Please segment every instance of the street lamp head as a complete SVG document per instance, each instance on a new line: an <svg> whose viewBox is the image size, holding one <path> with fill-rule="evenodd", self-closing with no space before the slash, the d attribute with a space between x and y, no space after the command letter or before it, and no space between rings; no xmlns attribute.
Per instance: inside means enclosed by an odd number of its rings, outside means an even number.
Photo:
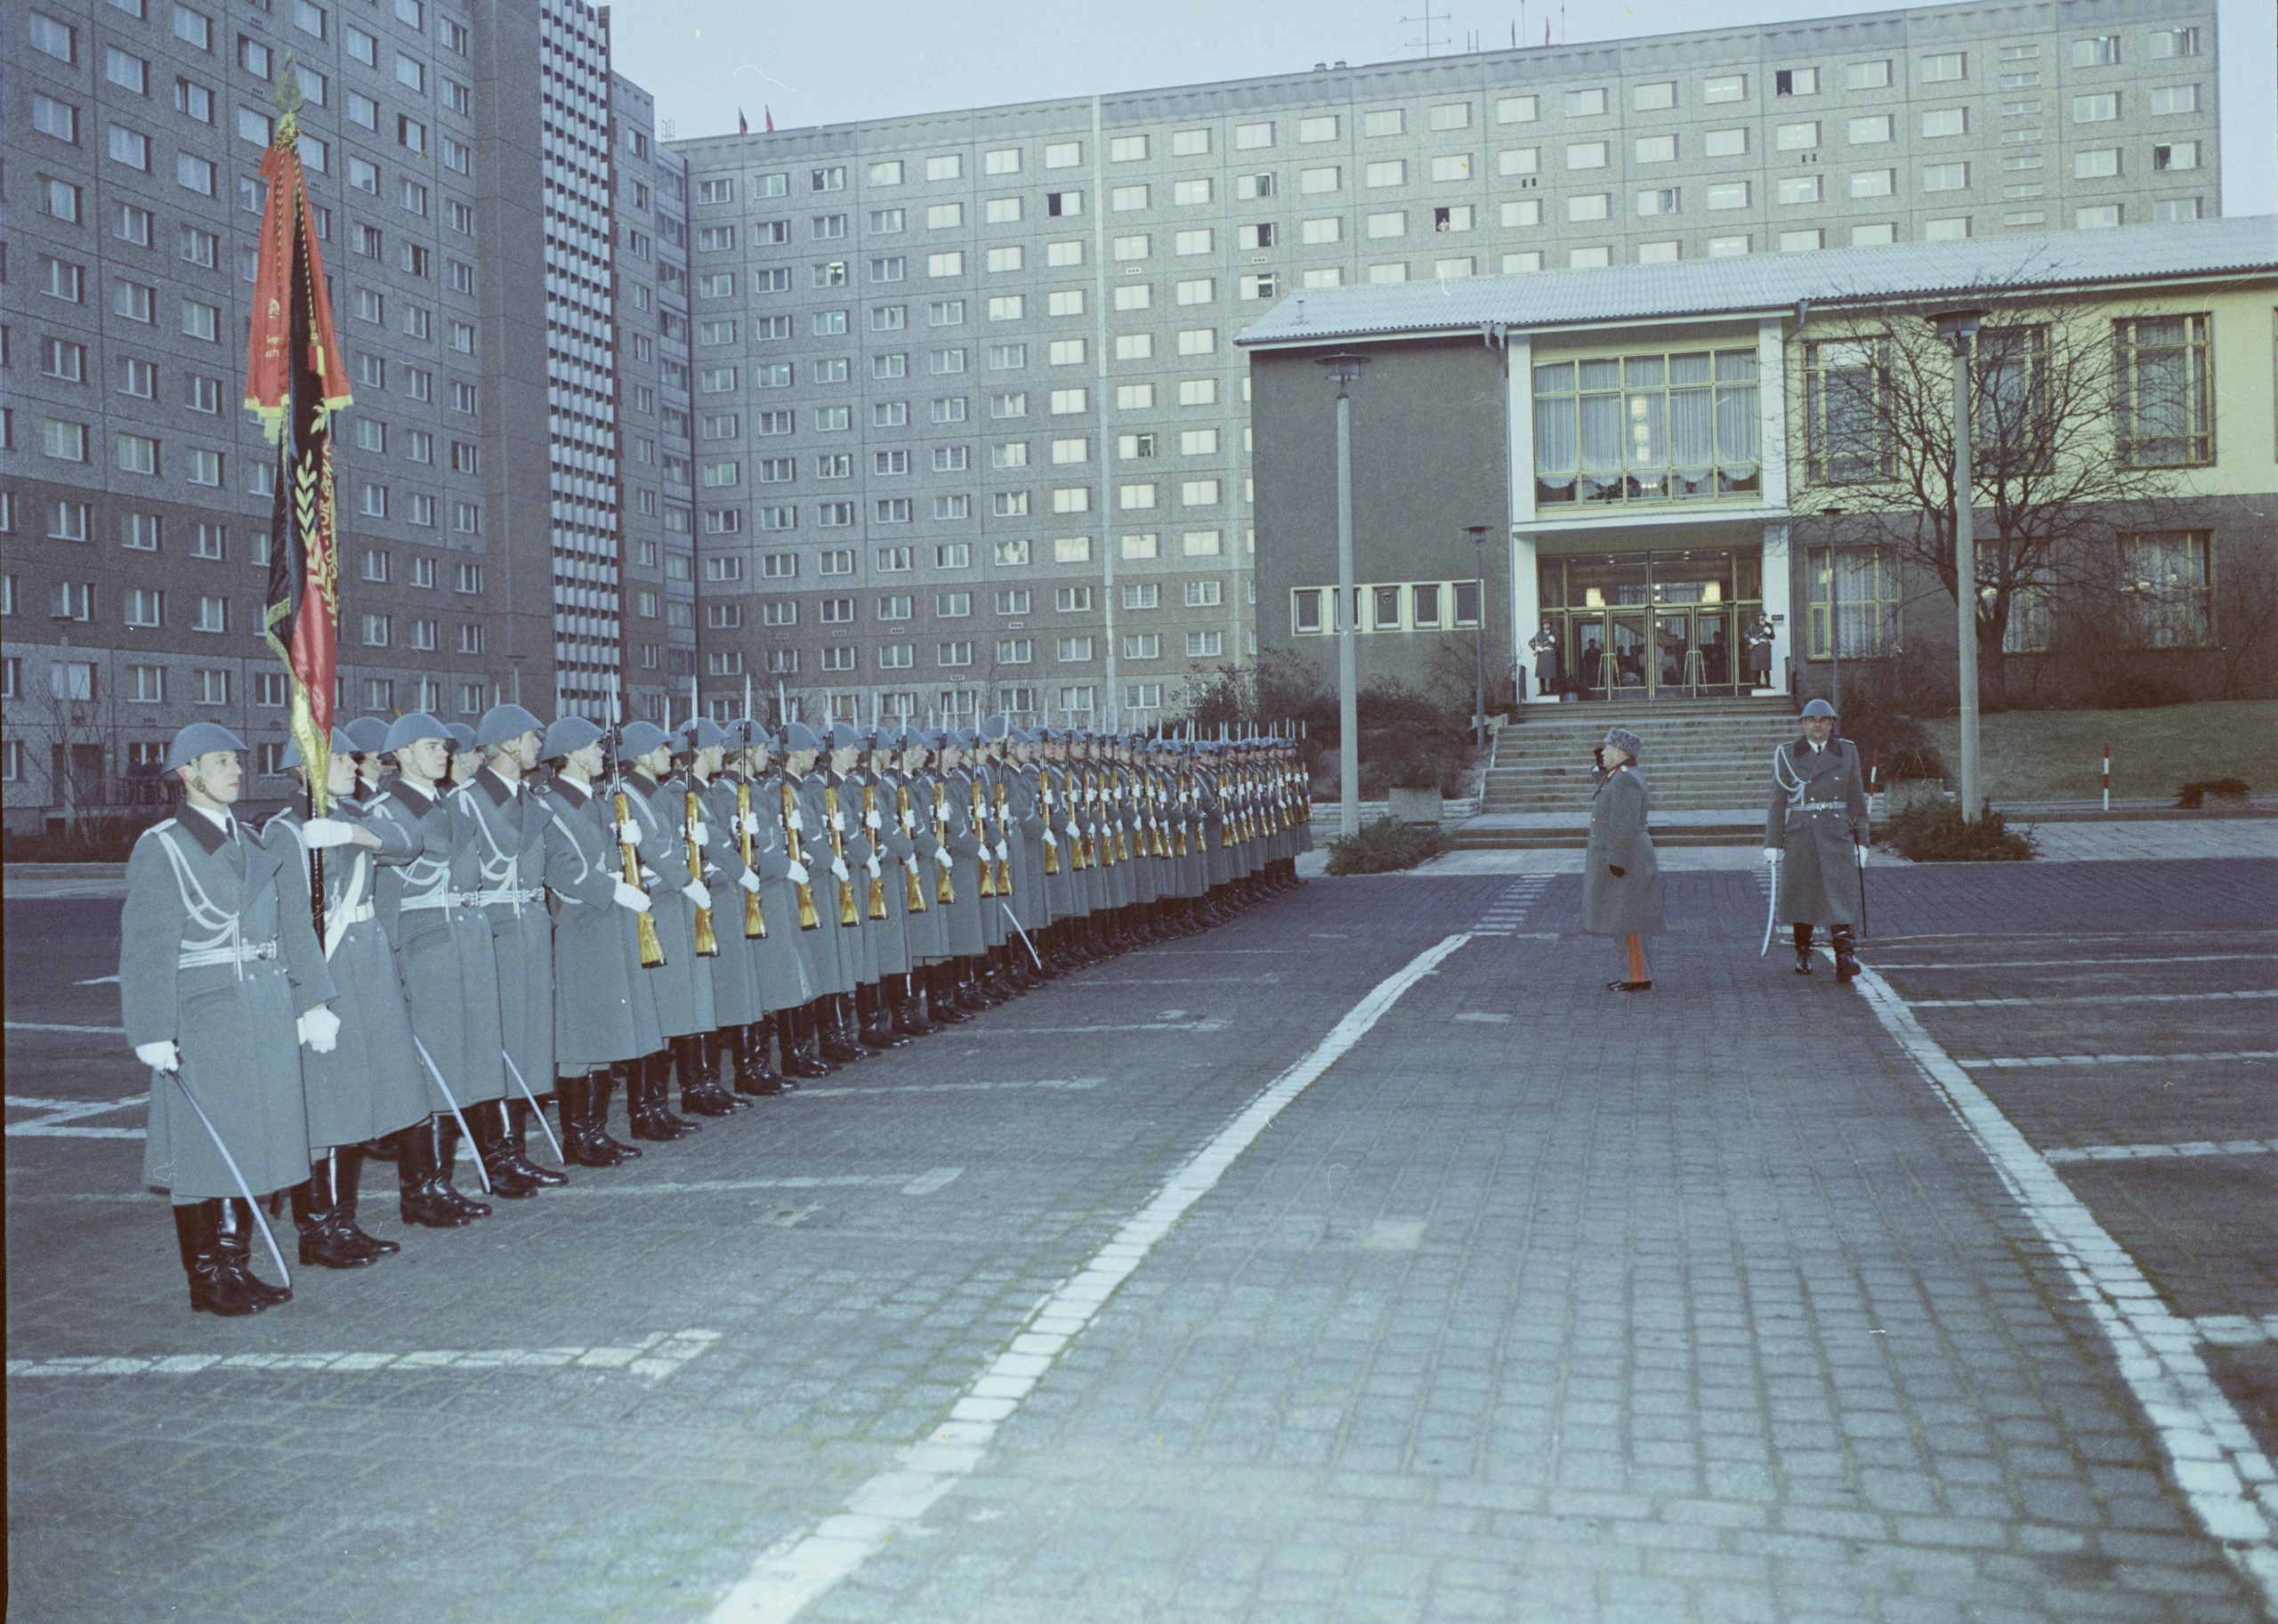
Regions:
<svg viewBox="0 0 2278 1624"><path fill-rule="evenodd" d="M1483 546L1490 527L1483 525L1474 524L1463 527L1466 537L1476 546Z"/></svg>
<svg viewBox="0 0 2278 1624"><path fill-rule="evenodd" d="M1953 309L1932 312L1929 316L1940 341L1951 344L1974 339L1981 329L1984 311L1975 307L1959 307Z"/></svg>
<svg viewBox="0 0 2278 1624"><path fill-rule="evenodd" d="M1335 384L1340 396L1344 395L1353 384L1358 382L1361 375L1360 369L1371 358L1350 352L1341 352L1316 359L1316 363L1325 368L1327 379Z"/></svg>

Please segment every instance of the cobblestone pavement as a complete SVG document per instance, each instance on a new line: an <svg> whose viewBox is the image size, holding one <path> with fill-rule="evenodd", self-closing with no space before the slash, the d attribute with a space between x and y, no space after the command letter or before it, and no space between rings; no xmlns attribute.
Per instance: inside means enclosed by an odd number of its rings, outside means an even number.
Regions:
<svg viewBox="0 0 2278 1624"><path fill-rule="evenodd" d="M1545 873L1322 881L1216 932L1104 965L969 1024L448 1235L401 1230L373 1169L366 1213L406 1254L356 1275L295 1269L294 1302L249 1322L189 1315L161 1201L133 1194L141 1080L118 1045L112 907L11 895L5 909L12 1616L18 1620L686 1620L781 1616L743 1584L763 1554L865 1540L804 1619L1031 1620L2247 1620L2264 1616L2247 1565L2269 1542L2207 1534L2208 1469L2115 1351L2112 1320L1990 1135L1933 1073L1966 1077L2133 1263L2251 1436L2232 1465L2278 1450L2278 1151L2271 1059L2276 1041L2278 862L2231 858L1878 871L1871 995L1755 957L1764 897L1750 870L1675 873L1652 994L1603 992L1604 944L1572 934L1579 881ZM1054 1304L1108 1268L1080 1332L990 1398ZM892 1493L915 1444L985 1436L925 1495ZM1238 1155L1209 1152L1267 1089L1287 1102ZM1169 1187L1192 1202L1135 1248L1123 1238ZM1391 1000L1370 990L1461 932L1438 966Z"/></svg>

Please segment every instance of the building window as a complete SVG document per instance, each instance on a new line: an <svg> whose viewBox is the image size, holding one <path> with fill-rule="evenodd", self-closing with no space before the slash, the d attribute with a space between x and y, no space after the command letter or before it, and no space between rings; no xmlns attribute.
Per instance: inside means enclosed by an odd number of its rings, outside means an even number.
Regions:
<svg viewBox="0 0 2278 1624"><path fill-rule="evenodd" d="M1898 557L1894 549L1884 547L1814 548L1808 549L1809 622L1807 658L1816 660L1830 658L1830 591L1839 633L1841 658L1871 658L1893 652L1900 644L1900 597ZM1835 574L1829 575L1831 557Z"/></svg>
<svg viewBox="0 0 2278 1624"><path fill-rule="evenodd" d="M2134 467L2206 465L2215 460L2211 377L2211 318L2202 314L2129 319L2114 322L2118 447L2122 465Z"/></svg>
<svg viewBox="0 0 2278 1624"><path fill-rule="evenodd" d="M2214 643L2211 581L2211 537L2206 530L2136 535L2123 538L2120 576L2129 642L2139 648L2207 648Z"/></svg>
<svg viewBox="0 0 2278 1624"><path fill-rule="evenodd" d="M1665 501L1755 494L1759 489L1757 360L1753 351L1732 350L1544 363L1535 367L1535 469L1538 501L1546 505L1632 500Z"/></svg>

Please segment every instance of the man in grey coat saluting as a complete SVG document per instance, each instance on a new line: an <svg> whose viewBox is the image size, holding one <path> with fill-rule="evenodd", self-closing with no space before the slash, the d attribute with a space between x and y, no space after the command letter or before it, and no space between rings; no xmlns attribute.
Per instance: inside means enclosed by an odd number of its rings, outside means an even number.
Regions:
<svg viewBox="0 0 2278 1624"><path fill-rule="evenodd" d="M1608 731L1602 750L1603 771L1593 804L1584 874L1582 922L1584 931L1620 938L1619 976L1606 983L1607 989L1626 992L1649 990L1653 983L1644 936L1665 928L1665 898L1657 858L1648 831L1650 801L1645 784L1635 765L1642 743L1631 731L1616 726Z"/></svg>
<svg viewBox="0 0 2278 1624"><path fill-rule="evenodd" d="M1852 930L1861 913L1860 860L1870 833L1869 812L1856 750L1850 741L1835 736L1838 715L1827 700L1814 698L1802 710L1804 735L1776 748L1764 852L1773 871L1779 915L1792 925L1797 974L1812 974L1811 943L1816 924L1830 927L1839 980L1846 982L1860 972Z"/></svg>

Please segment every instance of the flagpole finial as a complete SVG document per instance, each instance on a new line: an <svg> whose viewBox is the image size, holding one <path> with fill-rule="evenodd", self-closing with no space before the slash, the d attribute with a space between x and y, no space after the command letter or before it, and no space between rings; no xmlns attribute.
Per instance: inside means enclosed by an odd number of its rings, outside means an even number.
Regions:
<svg viewBox="0 0 2278 1624"><path fill-rule="evenodd" d="M279 125L271 144L289 148L297 141L297 113L306 100L297 75L294 53L288 50L284 54L273 92L273 99L279 114Z"/></svg>

